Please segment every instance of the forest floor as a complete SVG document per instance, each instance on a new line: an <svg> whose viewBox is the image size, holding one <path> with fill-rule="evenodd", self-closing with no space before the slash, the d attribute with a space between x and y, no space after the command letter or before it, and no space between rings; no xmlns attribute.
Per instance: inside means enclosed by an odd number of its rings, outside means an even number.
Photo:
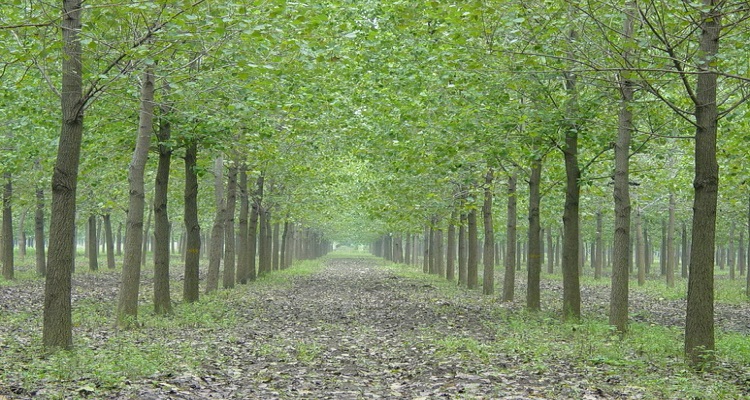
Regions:
<svg viewBox="0 0 750 400"><path fill-rule="evenodd" d="M750 366L726 356L712 372L694 373L675 355L681 347L678 329L684 319L684 301L657 299L638 293L631 296L631 310L635 323L633 336L654 334L650 327L665 327L666 335L620 341L603 322L562 324L553 310L562 292L559 283L544 282L544 307L551 311L531 315L523 310L523 302L500 303L495 296L485 296L402 267L386 266L376 258L331 258L315 270L280 280L243 286L202 299L209 307L191 309L194 315L187 315L184 306L178 306L179 324L164 323L154 316L143 316L140 329L120 333L111 326L111 314L119 283L119 272L76 273L74 303L90 312L75 317L76 355L39 355L39 344L43 281L31 280L0 288L0 400L34 398L186 399L461 399L750 398ZM750 304L717 307L718 330L748 342ZM586 315L605 316L609 293L605 286L583 287ZM149 277L145 277L143 304L150 300Z"/></svg>

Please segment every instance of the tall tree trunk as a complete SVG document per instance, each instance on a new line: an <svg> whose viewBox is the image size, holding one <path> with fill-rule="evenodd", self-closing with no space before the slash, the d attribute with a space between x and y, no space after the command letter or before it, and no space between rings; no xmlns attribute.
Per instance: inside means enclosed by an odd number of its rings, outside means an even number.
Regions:
<svg viewBox="0 0 750 400"><path fill-rule="evenodd" d="M423 240L423 273L430 273L430 245L431 241L430 240L430 235L431 229L428 224L424 229Z"/></svg>
<svg viewBox="0 0 750 400"><path fill-rule="evenodd" d="M141 93L141 105L138 134L135 148L129 168L128 178L129 182L129 201L121 286L117 310L117 324L121 327L128 327L137 319L138 311L138 299L140 280L143 237L143 221L145 205L145 192L144 175L153 128L154 102L154 77L153 66L147 66L144 72Z"/></svg>
<svg viewBox="0 0 750 400"><path fill-rule="evenodd" d="M529 311L537 311L541 309L540 296L540 285L542 262L542 237L540 217L540 210L541 196L540 192L542 161L540 157L536 156L531 163L531 167L529 183L529 204L528 257L527 290L526 306Z"/></svg>
<svg viewBox="0 0 750 400"><path fill-rule="evenodd" d="M88 236L87 238L89 253L88 255L89 259L89 271L98 271L98 255L97 232L97 217L93 214L88 217L88 228L87 232Z"/></svg>
<svg viewBox="0 0 750 400"><path fill-rule="evenodd" d="M221 262L224 246L224 237L225 231L224 227L226 207L224 195L224 164L222 156L215 158L214 167L214 189L216 209L211 233L209 255L209 263L206 281L206 293L210 293L214 291L218 290L218 285Z"/></svg>
<svg viewBox="0 0 750 400"><path fill-rule="evenodd" d="M412 257L412 234L407 232L405 241L404 252L405 264L409 265L413 264L411 257Z"/></svg>
<svg viewBox="0 0 750 400"><path fill-rule="evenodd" d="M72 344L71 277L73 268L75 247L72 239L75 231L76 192L83 127L84 107L82 76L82 55L80 37L82 0L63 0L61 27L63 47L61 104L62 122L57 154L52 181L52 191L48 269L45 282L43 321L43 345L48 348L71 348Z"/></svg>
<svg viewBox="0 0 750 400"><path fill-rule="evenodd" d="M661 276L666 276L667 272L667 221L662 218L661 224L662 230L661 245L659 253L660 253L660 272Z"/></svg>
<svg viewBox="0 0 750 400"><path fill-rule="evenodd" d="M122 256L122 222L118 222L118 226L116 238L116 255L120 256L121 254Z"/></svg>
<svg viewBox="0 0 750 400"><path fill-rule="evenodd" d="M459 215L458 244L458 267L459 285L467 286L467 266L468 262L467 235L467 215L465 212L461 211Z"/></svg>
<svg viewBox="0 0 750 400"><path fill-rule="evenodd" d="M674 245L675 217L675 203L674 194L670 192L669 205L669 215L668 219L666 241L667 239L666 252L666 283L669 288L674 287L674 276L676 261L676 255Z"/></svg>
<svg viewBox="0 0 750 400"><path fill-rule="evenodd" d="M2 232L2 250L3 276L6 280L10 280L14 279L14 248L13 244L14 240L13 231L12 205L12 187L11 174L7 171L4 175L3 209Z"/></svg>
<svg viewBox="0 0 750 400"><path fill-rule="evenodd" d="M237 242L238 252L238 256L236 269L237 281L241 284L246 284L248 280L249 266L249 261L248 257L249 253L248 243L249 237L249 227L248 223L249 213L249 199L247 173L247 166L243 164L239 170L240 211L239 215L238 238Z"/></svg>
<svg viewBox="0 0 750 400"><path fill-rule="evenodd" d="M162 113L157 133L158 145L158 161L155 181L153 201L154 225L154 246L153 250L154 270L154 312L158 315L172 314L172 309L170 293L170 251L171 237L168 207L169 176L171 164L172 150L169 144L171 137L171 125L168 118L170 111L169 104L164 104L160 109Z"/></svg>
<svg viewBox="0 0 750 400"><path fill-rule="evenodd" d="M547 274L554 274L555 252L555 248L552 235L552 228L550 227L546 230L547 242Z"/></svg>
<svg viewBox="0 0 750 400"><path fill-rule="evenodd" d="M489 169L485 176L484 198L483 209L484 241L483 252L483 294L488 295L494 294L494 236L492 212L493 173L493 169Z"/></svg>
<svg viewBox="0 0 750 400"><path fill-rule="evenodd" d="M288 220L285 220L283 226L281 230L281 238L279 256L279 269L285 269L288 267L287 262L287 258L288 240L290 232L290 224Z"/></svg>
<svg viewBox="0 0 750 400"><path fill-rule="evenodd" d="M248 230L248 281L254 281L258 275L256 264L256 255L258 252L259 243L258 236L258 228L261 209L261 203L263 195L264 181L264 176L261 174L256 181L251 198L251 206Z"/></svg>
<svg viewBox="0 0 750 400"><path fill-rule="evenodd" d="M24 209L20 217L19 222L19 241L18 239L19 254L23 260L25 258L26 254L27 238L26 240L25 225L26 217L29 209Z"/></svg>
<svg viewBox="0 0 750 400"><path fill-rule="evenodd" d="M273 223L272 230L272 239L271 244L272 252L271 250L272 270L276 271L280 269L280 224L278 221Z"/></svg>
<svg viewBox="0 0 750 400"><path fill-rule="evenodd" d="M478 240L477 217L477 213L476 208L472 208L467 215L468 229L468 241L467 245L468 249L467 260L467 289L476 289L478 284Z"/></svg>
<svg viewBox="0 0 750 400"><path fill-rule="evenodd" d="M456 280L455 279L456 245L456 232L455 225L457 216L457 211L454 207L449 221L447 233L446 267L446 279L450 281Z"/></svg>
<svg viewBox="0 0 750 400"><path fill-rule="evenodd" d="M682 220L682 225L681 262L681 278L688 278L689 253L688 242L688 236L686 222Z"/></svg>
<svg viewBox="0 0 750 400"><path fill-rule="evenodd" d="M514 298L515 284L515 275L517 256L517 194L516 190L517 182L517 174L508 175L507 190L507 208L506 231L506 250L504 260L504 275L503 296L502 300L506 302L512 302Z"/></svg>
<svg viewBox="0 0 750 400"><path fill-rule="evenodd" d="M186 148L184 160L185 174L184 201L183 217L186 238L185 249L183 298L184 302L189 303L197 302L199 299L199 270L201 243L201 234L198 216L198 187L197 164L197 142L193 139L186 143Z"/></svg>
<svg viewBox="0 0 750 400"><path fill-rule="evenodd" d="M261 216L263 236L261 238L263 245L262 247L264 256L260 258L260 268L266 273L272 272L272 268L273 254L272 256L273 247L272 243L273 239L273 230L271 222L272 218L272 213L269 207L264 207L263 212ZM316 258L317 250L314 245L310 247L313 251L310 256L310 259Z"/></svg>
<svg viewBox="0 0 750 400"><path fill-rule="evenodd" d="M596 234L594 246L594 250L592 256L592 263L594 267L594 276L595 280L600 280L602 275L603 261L603 257L604 253L603 249L602 230L603 220L601 211L597 211L596 216Z"/></svg>
<svg viewBox="0 0 750 400"><path fill-rule="evenodd" d="M112 231L111 216L108 211L103 217L103 222L105 234L107 265L108 269L112 270L116 268L114 249L113 233Z"/></svg>
<svg viewBox="0 0 750 400"><path fill-rule="evenodd" d="M445 277L445 267L444 256L445 252L444 245L444 236L442 228L439 225L436 229L436 244L435 248L436 252L435 254L436 268L436 274L442 277Z"/></svg>
<svg viewBox="0 0 750 400"><path fill-rule="evenodd" d="M36 191L35 225L35 247L36 271L39 276L46 276L47 271L45 249L44 221L45 201L44 191L41 186L37 186Z"/></svg>
<svg viewBox="0 0 750 400"><path fill-rule="evenodd" d="M234 162L230 164L228 176L226 207L224 225L225 232L224 243L224 256L223 288L229 289L234 287L236 277L235 273L236 251L235 224L234 222L236 210L236 203L238 164Z"/></svg>
<svg viewBox="0 0 750 400"><path fill-rule="evenodd" d="M638 286L642 286L645 284L647 259L645 238L643 233L644 231L642 226L640 209L638 209L636 213L636 262L638 270Z"/></svg>
<svg viewBox="0 0 750 400"><path fill-rule="evenodd" d="M580 302L581 302L579 276L579 240L580 236L579 225L580 169L578 162L578 136L580 128L576 120L579 113L577 75L568 70L564 75L565 89L569 96L566 106L567 120L564 127L564 142L563 153L566 177L566 189L563 218L564 229L562 255L563 289L563 301L562 312L564 320L579 320L581 315L580 310ZM573 27L568 34L569 42L575 42L578 38L578 33ZM571 59L575 58L571 51Z"/></svg>
<svg viewBox="0 0 750 400"><path fill-rule="evenodd" d="M634 88L635 84L629 75L625 74L620 77L619 87L621 98L619 106L617 139L614 144L615 161L614 172L614 187L613 191L615 218L612 257L612 266L609 323L621 334L627 332L628 328L629 300L629 273L632 266L631 245L631 204L629 188L629 167L630 145L633 127L632 103L634 99ZM623 30L624 40L633 43L634 21L636 10L636 3L631 0L625 4L625 18ZM632 46L626 46L623 50L622 57L625 63L630 63L632 56Z"/></svg>
<svg viewBox="0 0 750 400"><path fill-rule="evenodd" d="M700 21L701 34L698 51L702 55L698 68L703 72L696 77L695 112L696 133L695 138L695 175L693 183L694 191L692 240L687 300L687 307L685 333L685 352L692 365L700 365L712 358L715 347L714 326L714 260L717 200L719 180L719 171L716 156L716 147L718 116L717 91L717 75L711 66L719 50L719 40L721 29L721 2L714 0L702 0L706 10L701 12Z"/></svg>
<svg viewBox="0 0 750 400"><path fill-rule="evenodd" d="M150 232L153 209L152 207L148 207L148 212L146 222L144 226L144 231L142 239L141 265L144 268L146 264L146 257L149 250L150 236ZM144 203L149 205L149 203L153 204L153 201Z"/></svg>

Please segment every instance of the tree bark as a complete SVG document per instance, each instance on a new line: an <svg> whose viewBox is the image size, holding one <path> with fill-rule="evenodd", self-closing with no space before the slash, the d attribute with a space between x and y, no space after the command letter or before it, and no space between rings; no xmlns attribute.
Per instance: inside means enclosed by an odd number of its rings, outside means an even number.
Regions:
<svg viewBox="0 0 750 400"><path fill-rule="evenodd" d="M700 22L701 33L698 51L702 55L698 67L701 72L696 78L695 115L696 130L695 141L694 186L693 220L685 334L685 352L692 365L698 366L713 358L713 352L715 348L714 325L714 261L717 200L719 180L719 171L716 156L716 148L718 117L717 92L717 75L711 68L711 64L718 53L721 28L721 17L720 2L713 0L704 0L703 4L709 10L701 13Z"/></svg>
<svg viewBox="0 0 750 400"><path fill-rule="evenodd" d="M158 153L158 161L155 181L153 201L154 225L154 246L153 250L154 270L154 312L158 315L167 315L172 313L172 309L170 293L170 249L171 237L168 204L169 175L171 164L172 150L169 144L171 137L171 125L167 117L170 111L169 105L165 104L161 108L162 117L160 121L159 128L156 133L158 141L157 149ZM164 86L168 89L168 85Z"/></svg>
<svg viewBox="0 0 750 400"><path fill-rule="evenodd" d="M646 251L646 245L643 233L640 208L636 213L636 260L638 277L638 286L642 286L645 284L646 270L646 262L647 258Z"/></svg>
<svg viewBox="0 0 750 400"><path fill-rule="evenodd" d="M88 236L87 238L89 254L88 253L89 261L89 271L98 271L98 254L97 231L97 217L93 214L88 217Z"/></svg>
<svg viewBox="0 0 750 400"><path fill-rule="evenodd" d="M237 282L241 284L246 284L248 280L249 266L249 261L248 257L249 253L249 227L248 223L249 213L249 199L247 173L247 165L242 165L239 170L239 182L240 204L237 247L238 247L238 256L236 270Z"/></svg>
<svg viewBox="0 0 750 400"><path fill-rule="evenodd" d="M669 213L667 226L666 260L666 285L671 288L675 286L674 277L676 258L674 243L675 219L675 203L674 194L670 192L669 205Z"/></svg>
<svg viewBox="0 0 750 400"><path fill-rule="evenodd" d="M152 218L153 208L148 206L148 212L146 222L144 226L144 231L142 239L141 266L145 268L146 262L146 257L149 250L151 222ZM149 205L149 203L153 204L153 201L144 203Z"/></svg>
<svg viewBox="0 0 750 400"><path fill-rule="evenodd" d="M263 194L264 180L264 176L261 174L256 181L251 198L251 206L248 230L248 281L254 281L258 275L256 267L256 255L258 252L258 225L261 209L261 203Z"/></svg>
<svg viewBox="0 0 750 400"><path fill-rule="evenodd" d="M477 212L476 208L472 208L467 215L468 229L468 241L467 248L468 246L467 263L467 289L476 289L478 284L478 240L477 217Z"/></svg>
<svg viewBox="0 0 750 400"><path fill-rule="evenodd" d="M112 230L111 217L110 213L106 213L103 217L103 222L105 234L107 265L108 269L112 270L116 268L114 249L113 233Z"/></svg>
<svg viewBox="0 0 750 400"><path fill-rule="evenodd" d="M601 211L596 211L596 234L594 246L594 250L592 252L592 262L594 269L594 276L595 280L600 280L602 275L603 259L603 252L602 229L603 224Z"/></svg>
<svg viewBox="0 0 750 400"><path fill-rule="evenodd" d="M224 245L224 237L225 231L224 227L226 207L224 195L223 173L224 165L222 156L215 158L214 167L214 189L216 209L211 233L209 255L209 263L206 281L206 294L218 290L219 275Z"/></svg>
<svg viewBox="0 0 750 400"><path fill-rule="evenodd" d="M456 244L456 231L455 226L457 215L455 207L451 215L448 225L447 235L446 268L446 279L450 281L455 280Z"/></svg>
<svg viewBox="0 0 750 400"><path fill-rule="evenodd" d="M154 102L154 78L153 66L149 65L144 72L141 93L141 105L138 134L135 148L129 168L128 178L129 184L129 205L128 210L121 286L117 310L117 324L121 327L128 327L137 319L138 311L138 299L140 280L143 237L143 221L145 205L145 192L144 175L153 128Z"/></svg>
<svg viewBox="0 0 750 400"><path fill-rule="evenodd" d="M492 212L493 188L493 170L489 169L485 176L484 198L483 209L484 241L483 250L483 294L488 295L494 294L494 236Z"/></svg>
<svg viewBox="0 0 750 400"><path fill-rule="evenodd" d="M273 223L272 227L271 254L271 259L272 265L271 269L275 271L280 269L280 224L278 221ZM391 261L393 258L391 255Z"/></svg>
<svg viewBox="0 0 750 400"><path fill-rule="evenodd" d="M468 259L467 238L467 214L464 212L460 212L459 220L458 239L458 253L457 257L458 261L458 275L459 279L458 281L459 285L465 286L467 283L467 263Z"/></svg>
<svg viewBox="0 0 750 400"><path fill-rule="evenodd" d="M631 240L631 204L629 188L630 175L629 170L630 143L634 127L631 106L634 99L634 89L635 83L627 73L620 77L620 92L621 98L619 106L617 139L614 144L615 161L613 198L615 215L613 244L609 323L621 334L627 333L629 318L629 275L632 265ZM625 40L632 43L633 37L636 6L634 1L628 1L626 5L623 35ZM625 63L630 63L632 51L630 46L623 50L622 57Z"/></svg>
<svg viewBox="0 0 750 400"><path fill-rule="evenodd" d="M230 289L235 286L236 272L236 252L235 223L236 203L238 164L234 162L229 166L227 185L227 195L224 226L225 231L224 242L224 260L223 283L223 288Z"/></svg>
<svg viewBox="0 0 750 400"><path fill-rule="evenodd" d="M506 250L504 260L504 273L503 296L502 300L506 302L512 302L514 298L515 284L515 274L517 258L517 193L516 189L517 183L517 174L508 175L507 200L506 237Z"/></svg>
<svg viewBox="0 0 750 400"><path fill-rule="evenodd" d="M75 231L76 190L83 128L84 110L82 75L82 55L80 37L82 0L63 0L61 29L63 46L61 104L62 122L57 155L52 180L52 190L48 269L45 281L43 328L43 345L48 348L72 348L71 277L73 268L75 247L72 239Z"/></svg>
<svg viewBox="0 0 750 400"><path fill-rule="evenodd" d="M19 254L23 260L27 253L26 245L27 243L25 229L25 222L28 211L26 208L21 214L19 221L19 235L18 246Z"/></svg>
<svg viewBox="0 0 750 400"><path fill-rule="evenodd" d="M45 203L45 197L43 188L37 185L36 194L35 223L35 247L36 269L37 274L42 277L46 276L47 270L45 248L44 221Z"/></svg>
<svg viewBox="0 0 750 400"><path fill-rule="evenodd" d="M541 196L540 192L542 161L540 157L536 156L531 163L531 167L529 183L529 204L528 257L527 290L526 306L529 311L538 311L541 309L540 296L540 285L542 262L542 238L540 216L540 210Z"/></svg>
<svg viewBox="0 0 750 400"><path fill-rule="evenodd" d="M199 268L201 244L201 232L198 217L198 190L197 161L197 143L195 139L187 141L184 160L185 174L184 200L183 219L185 226L185 253L184 272L183 301L187 303L197 302L199 299Z"/></svg>
<svg viewBox="0 0 750 400"><path fill-rule="evenodd" d="M12 204L12 187L11 174L7 171L4 175L3 209L2 232L2 250L3 276L6 280L10 280L14 279L14 251L13 244L14 240L13 231Z"/></svg>
<svg viewBox="0 0 750 400"><path fill-rule="evenodd" d="M430 237L430 233L431 229L430 229L429 225L424 227L423 242L423 258L422 262L423 266L423 273L430 273L430 242L431 244Z"/></svg>

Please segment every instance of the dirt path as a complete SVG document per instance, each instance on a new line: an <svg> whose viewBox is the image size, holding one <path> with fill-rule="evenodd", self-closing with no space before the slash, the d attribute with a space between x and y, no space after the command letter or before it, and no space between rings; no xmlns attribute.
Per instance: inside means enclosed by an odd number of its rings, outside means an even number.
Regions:
<svg viewBox="0 0 750 400"><path fill-rule="evenodd" d="M92 397L115 399L515 399L561 399L642 398L641 389L628 386L618 372L603 365L580 365L568 359L531 359L523 347L534 346L510 325L504 329L522 343L517 351L498 352L491 344L508 338L495 336L504 312L523 307L519 301L513 304L488 303L474 291L457 290L448 297L424 280L403 278L377 264L376 259L331 259L324 268L281 285L241 285L233 291L225 291L216 308L234 320L225 327L198 326L167 332L150 326L137 330L145 345L156 339L199 355L200 364L197 368L166 364L162 373L128 382L118 389L98 388ZM33 281L2 289L0 312L29 312L27 332L6 332L0 325L0 335L32 336L38 327L42 283ZM77 276L74 300L108 304L116 297L118 274L111 272ZM638 314L657 324L675 325L674 307L657 307L658 302L635 297L633 309L647 308ZM92 342L117 336L105 323L77 329L76 334L94 338ZM597 308L606 303L605 292L597 287L585 295L588 312L605 313ZM559 298L559 284L545 282L546 307L552 309ZM44 390L22 394L16 398L45 397ZM150 293L148 275L142 293ZM519 285L518 299L523 298L523 284ZM6 394L0 381L0 400Z"/></svg>
<svg viewBox="0 0 750 400"><path fill-rule="evenodd" d="M485 360L469 360L459 354L435 354L435 349L424 348L421 338L425 335L472 337L481 342L494 340L493 334L481 322L492 317L478 309L461 306L444 301L436 303L430 294L435 289L429 285L401 278L375 265L373 260L333 259L325 269L313 275L297 278L291 287L258 293L256 306L245 311L237 331L217 337L216 348L223 348L221 360L208 361L205 375L173 377L157 387L143 387L131 394L143 399L174 398L187 399L210 398L303 398L307 399L496 398L523 399L534 391L532 387L486 371ZM493 360L493 362L508 362L512 360Z"/></svg>

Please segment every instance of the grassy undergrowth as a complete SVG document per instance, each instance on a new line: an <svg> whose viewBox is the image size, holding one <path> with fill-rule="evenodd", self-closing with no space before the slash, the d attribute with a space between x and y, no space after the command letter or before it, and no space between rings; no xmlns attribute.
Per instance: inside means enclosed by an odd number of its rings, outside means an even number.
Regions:
<svg viewBox="0 0 750 400"><path fill-rule="evenodd" d="M508 365L502 361L512 355L513 367L531 375L543 373L560 374L562 380L569 374L587 378L601 387L631 388L649 398L722 399L750 398L750 337L737 333L718 333L716 339L717 362L711 371L695 371L686 364L683 353L684 334L680 329L636 323L632 323L628 334L620 338L604 318L586 319L577 323L563 323L554 310L532 313L502 304L496 296L482 296L480 291L468 291L440 277L423 274L420 268L393 263L388 268L403 277L427 282L436 289L435 299L422 297L421 301L434 301L439 298L451 298L455 305L471 305L491 313L490 329L495 332L496 340L481 342L474 338L457 335L447 336L439 331L422 331L416 342L437 354L458 354L487 361L489 365ZM666 298L670 296L665 287L650 283L649 293ZM498 367L497 373L503 373L503 368Z"/></svg>
<svg viewBox="0 0 750 400"><path fill-rule="evenodd" d="M155 316L149 303L143 301L139 311L138 328L124 331L114 328L114 302L83 299L76 301L73 313L74 335L74 348L70 351L46 352L41 343L41 310L0 313L0 400L6 394L22 397L67 398L98 397L97 394L122 388L130 381L168 375L177 375L200 369L207 359L216 357L213 340L220 340L222 329L231 329L241 322L237 312L246 308L227 306L228 303L248 303L251 291L278 288L288 284L296 277L312 274L321 268L323 260L297 261L291 268L266 274L254 282L234 290L223 290L207 295L202 294L199 302L191 304L176 304L172 316ZM317 352L313 345L297 349L302 359L310 358ZM173 287L180 286L179 282L173 282Z"/></svg>

